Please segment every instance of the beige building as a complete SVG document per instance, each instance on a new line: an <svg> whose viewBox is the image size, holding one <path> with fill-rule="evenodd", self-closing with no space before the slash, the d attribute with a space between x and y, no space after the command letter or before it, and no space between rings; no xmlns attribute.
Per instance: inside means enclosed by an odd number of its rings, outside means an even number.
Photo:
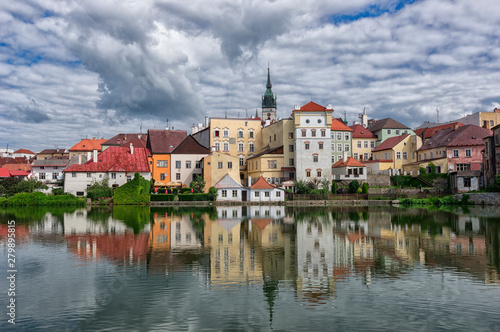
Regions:
<svg viewBox="0 0 500 332"><path fill-rule="evenodd" d="M254 182L258 180L261 176L265 178L268 183L272 184L281 185L283 178L283 170L282 172L284 158L283 157L283 146L281 146L261 153L249 158L247 161L247 170L248 176L252 178ZM249 186L254 183L248 183L247 185Z"/></svg>
<svg viewBox="0 0 500 332"><path fill-rule="evenodd" d="M238 165L239 161L238 157L234 156L224 153L214 151L209 155L203 158L203 176L206 183L205 189L206 193L210 187L215 185L224 175L229 174L233 179L242 181L245 177L240 177L240 171Z"/></svg>
<svg viewBox="0 0 500 332"><path fill-rule="evenodd" d="M456 121L461 123L465 125L469 125L470 124L486 128L486 129L490 129L500 124L500 109L496 108L491 112L477 112L458 119Z"/></svg>
<svg viewBox="0 0 500 332"><path fill-rule="evenodd" d="M377 136L367 129L358 124L348 127L353 129L352 140L352 155L355 159L364 161L372 159L372 150L376 147Z"/></svg>
<svg viewBox="0 0 500 332"><path fill-rule="evenodd" d="M416 151L422 146L422 139L415 135L404 134L404 135L388 138L372 151L374 161L384 161L385 163L392 162L388 170L393 174L403 174L403 166L417 161L417 155ZM368 168L371 164L367 164Z"/></svg>
<svg viewBox="0 0 500 332"><path fill-rule="evenodd" d="M282 147L282 159L280 168L277 169L281 171L280 178L281 182L295 179L295 148L294 125L293 119L283 119L263 128L262 129L262 145L264 150L273 150ZM251 176L255 179L255 171ZM247 163L247 170L249 170L249 166ZM267 178L263 173L262 175ZM270 184L271 181L267 180Z"/></svg>

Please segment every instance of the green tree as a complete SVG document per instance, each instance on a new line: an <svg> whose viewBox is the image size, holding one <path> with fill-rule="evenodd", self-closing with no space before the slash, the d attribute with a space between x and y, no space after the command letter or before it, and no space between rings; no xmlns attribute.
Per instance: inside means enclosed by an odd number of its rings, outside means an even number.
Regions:
<svg viewBox="0 0 500 332"><path fill-rule="evenodd" d="M213 187L210 187L208 192L212 199L215 200L218 195L218 191L215 187L211 186Z"/></svg>
<svg viewBox="0 0 500 332"><path fill-rule="evenodd" d="M308 184L302 180L295 180L294 183L294 190L296 194L309 194L311 191L310 185L309 187Z"/></svg>
<svg viewBox="0 0 500 332"><path fill-rule="evenodd" d="M113 192L112 188L109 187L108 183L108 179L104 179L101 181L97 181L87 188L87 197L93 199L91 200L96 200L100 198L112 197L113 196Z"/></svg>
<svg viewBox="0 0 500 332"><path fill-rule="evenodd" d="M363 194L367 194L368 192L368 185L365 181L365 183L363 183L362 188L362 192Z"/></svg>
<svg viewBox="0 0 500 332"><path fill-rule="evenodd" d="M349 193L354 194L352 193L357 193L357 191L360 186L358 181L356 180L354 180L350 182L348 188Z"/></svg>
<svg viewBox="0 0 500 332"><path fill-rule="evenodd" d="M195 180L190 183L190 187L193 189L193 193L203 193L205 189L206 183L206 182L201 175L196 175Z"/></svg>
<svg viewBox="0 0 500 332"><path fill-rule="evenodd" d="M331 193L333 194L337 194L337 186L336 182L332 181L331 189Z"/></svg>
<svg viewBox="0 0 500 332"><path fill-rule="evenodd" d="M330 185L330 181L327 179L325 178L321 180L321 188L322 194L328 194L329 192Z"/></svg>

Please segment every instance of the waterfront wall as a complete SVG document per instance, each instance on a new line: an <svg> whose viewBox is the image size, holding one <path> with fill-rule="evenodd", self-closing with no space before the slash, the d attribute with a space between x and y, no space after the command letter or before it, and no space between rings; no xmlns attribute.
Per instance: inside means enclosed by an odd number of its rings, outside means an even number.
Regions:
<svg viewBox="0 0 500 332"><path fill-rule="evenodd" d="M468 195L469 197L469 202L471 202L475 204L476 205L493 205L500 206L500 193L463 193L463 194L459 194L452 196L456 199L461 201L463 196L464 195Z"/></svg>

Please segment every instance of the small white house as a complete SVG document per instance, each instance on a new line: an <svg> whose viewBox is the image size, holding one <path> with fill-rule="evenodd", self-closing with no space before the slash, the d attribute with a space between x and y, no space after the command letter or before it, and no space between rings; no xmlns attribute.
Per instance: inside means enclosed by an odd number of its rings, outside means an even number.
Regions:
<svg viewBox="0 0 500 332"><path fill-rule="evenodd" d="M342 159L335 163L332 167L332 174L333 180L350 180L367 181L367 167L361 162L352 157L348 157L345 161Z"/></svg>
<svg viewBox="0 0 500 332"><path fill-rule="evenodd" d="M39 181L40 181L49 186L55 186L56 184L64 179L63 171L67 168L69 163L69 159L65 158L61 158L53 157L55 158L40 160L36 160L31 164L32 177Z"/></svg>
<svg viewBox="0 0 500 332"><path fill-rule="evenodd" d="M267 202L284 201L285 197L285 190L277 188L271 185L261 176L250 188L250 201L257 202ZM249 183L251 183L251 179L249 179Z"/></svg>
<svg viewBox="0 0 500 332"><path fill-rule="evenodd" d="M247 201L247 188L244 187L230 176L229 174L225 174L214 186L216 188L218 193L217 196L217 201Z"/></svg>

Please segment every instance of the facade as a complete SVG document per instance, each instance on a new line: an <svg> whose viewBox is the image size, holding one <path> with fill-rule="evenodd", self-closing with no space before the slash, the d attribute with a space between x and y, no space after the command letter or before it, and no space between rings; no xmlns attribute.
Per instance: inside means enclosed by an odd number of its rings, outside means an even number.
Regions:
<svg viewBox="0 0 500 332"><path fill-rule="evenodd" d="M203 177L203 158L210 154L210 150L204 147L199 143L190 135L185 138L171 153L171 172L174 182L181 182L183 186L188 186L198 175Z"/></svg>
<svg viewBox="0 0 500 332"><path fill-rule="evenodd" d="M483 155L484 171L485 185L491 185L495 183L495 176L500 174L500 124L492 128L493 135L485 137L483 140L485 143L485 151Z"/></svg>
<svg viewBox="0 0 500 332"><path fill-rule="evenodd" d="M283 157L281 169L282 173L281 176L283 181L295 180L295 141L294 124L293 119L283 119L262 128L262 144L266 150L271 150L282 147L283 151ZM252 174L247 173L254 178L259 177L253 172ZM251 169L248 162L247 164L247 171Z"/></svg>
<svg viewBox="0 0 500 332"><path fill-rule="evenodd" d="M25 149L18 149L13 153L13 157L16 158L23 158L23 157L29 160L30 159L34 157L35 157L36 154L33 152L29 150Z"/></svg>
<svg viewBox="0 0 500 332"><path fill-rule="evenodd" d="M348 157L345 161L342 159L335 163L332 167L332 176L333 180L337 180L341 181L343 180L352 181L350 180L367 181L367 167L361 162L352 157Z"/></svg>
<svg viewBox="0 0 500 332"><path fill-rule="evenodd" d="M364 161L372 159L372 150L376 147L377 136L367 129L360 125L358 124L348 127L353 130L352 137L352 155L356 160Z"/></svg>
<svg viewBox="0 0 500 332"><path fill-rule="evenodd" d="M265 202L284 201L285 197L285 190L281 189L271 186L265 179L262 175L250 188L249 193L249 201L261 202ZM251 182L251 179L248 181Z"/></svg>
<svg viewBox="0 0 500 332"><path fill-rule="evenodd" d="M478 170L474 171L458 171L450 173L451 179L450 177L451 187L452 193L456 194L457 193L462 193L466 192L479 190L482 186L481 171Z"/></svg>
<svg viewBox="0 0 500 332"><path fill-rule="evenodd" d="M147 146L147 134L127 133L120 133L111 138L112 139L107 140L101 144L102 151L106 150L109 146L128 146L131 142L135 148L143 148Z"/></svg>
<svg viewBox="0 0 500 332"><path fill-rule="evenodd" d="M283 157L283 146L281 146L276 148L263 152L251 157L247 161L247 170L248 176L255 179L259 179L259 177L264 177L267 182L277 185L280 185L283 181L283 170L282 172L284 158ZM246 184L251 187L252 183L251 183Z"/></svg>
<svg viewBox="0 0 500 332"><path fill-rule="evenodd" d="M91 159L93 154L94 150L98 153L102 151L101 144L107 141L104 139L99 139L94 138L90 139L83 139L75 145L69 149L69 157L72 162L77 162L80 164L84 163Z"/></svg>
<svg viewBox="0 0 500 332"><path fill-rule="evenodd" d="M54 186L64 179L63 171L68 167L69 163L69 159L65 158L59 158L55 157L50 159L37 160L33 161L31 166L32 174L32 178L42 182L49 186Z"/></svg>
<svg viewBox="0 0 500 332"><path fill-rule="evenodd" d="M373 134L377 136L376 146L377 146L389 138L404 135L404 134L415 135L415 133L408 127L390 118L386 118L381 120L377 120L371 123L371 124L368 128Z"/></svg>
<svg viewBox="0 0 500 332"><path fill-rule="evenodd" d="M420 137L415 135L405 134L403 135L389 138L372 150L374 161L381 160L387 161L389 160L393 162L389 169L391 174L404 174L403 166L417 161L416 155L417 157L416 151L423 145Z"/></svg>
<svg viewBox="0 0 500 332"><path fill-rule="evenodd" d="M178 130L148 130L147 147L151 153L149 156L149 165L151 169L151 177L155 180L154 186L171 185L173 181L171 174L171 153L187 136L187 132Z"/></svg>
<svg viewBox="0 0 500 332"><path fill-rule="evenodd" d="M461 123L465 125L474 125L482 127L488 129L490 129L500 124L500 109L496 108L491 112L477 112L458 119L456 121Z"/></svg>
<svg viewBox="0 0 500 332"><path fill-rule="evenodd" d="M342 119L337 118L333 118L331 126L331 160L332 164L337 162L348 157L352 156L352 138L353 130L345 124Z"/></svg>
<svg viewBox="0 0 500 332"><path fill-rule="evenodd" d="M69 158L69 153L64 150L66 149L46 149L39 152L36 154L36 158L37 160L41 160L48 159L54 157L65 157Z"/></svg>
<svg viewBox="0 0 500 332"><path fill-rule="evenodd" d="M217 201L247 201L247 188L244 187L238 182L228 174L224 175L214 186L217 190Z"/></svg>
<svg viewBox="0 0 500 332"><path fill-rule="evenodd" d="M212 152L211 154L203 158L203 177L206 183L205 189L206 193L210 187L215 185L219 180L227 174L234 179L238 179L241 184L244 178L240 176L240 171L238 166L239 158L231 155L219 152Z"/></svg>
<svg viewBox="0 0 500 332"><path fill-rule="evenodd" d="M482 152L486 145L482 138L493 135L491 130L472 125L466 125L461 127L457 125L453 128L444 129L437 132L418 149L418 162L423 164L431 162L441 167L440 172L444 173L454 171L481 170L482 166L483 158Z"/></svg>
<svg viewBox="0 0 500 332"><path fill-rule="evenodd" d="M148 149L143 148L125 147L113 147L108 148L103 152L97 156L97 154L90 160L83 164L73 164L64 170L64 192L73 194L77 196L85 196L88 187L94 183L104 180L108 180L108 185L114 188L118 187L133 179L135 173L139 173L144 179L149 180L151 179L150 169L148 159L150 154Z"/></svg>
<svg viewBox="0 0 500 332"><path fill-rule="evenodd" d="M296 106L292 113L292 117L294 122L295 152L295 179L308 181L314 178L331 180L331 154L329 151L331 144L331 136L332 115L334 111L331 105L324 107L313 102L311 102L301 107Z"/></svg>

